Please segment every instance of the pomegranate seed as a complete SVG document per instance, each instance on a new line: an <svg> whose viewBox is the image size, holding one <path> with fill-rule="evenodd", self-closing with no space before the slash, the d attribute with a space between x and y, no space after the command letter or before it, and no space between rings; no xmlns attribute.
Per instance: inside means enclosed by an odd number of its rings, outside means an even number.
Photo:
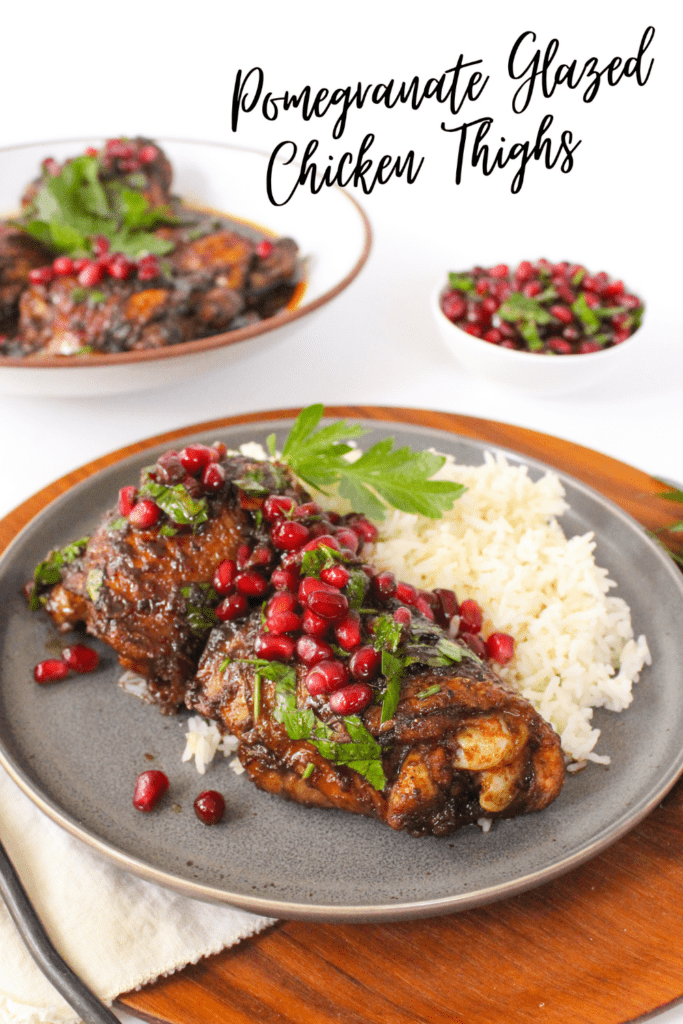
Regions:
<svg viewBox="0 0 683 1024"><path fill-rule="evenodd" d="M587 340L584 340L579 343L578 350L579 354L589 354L595 352L601 351L600 345L595 342Z"/></svg>
<svg viewBox="0 0 683 1024"><path fill-rule="evenodd" d="M499 304L506 300L512 292L512 287L507 281L499 281L492 289L493 295Z"/></svg>
<svg viewBox="0 0 683 1024"><path fill-rule="evenodd" d="M569 304L571 305L575 300L575 296L570 287L564 282L555 283L555 288L559 297Z"/></svg>
<svg viewBox="0 0 683 1024"><path fill-rule="evenodd" d="M459 607L456 594L451 590L443 588L437 588L432 592L438 601L438 607L434 610L437 623L443 627L447 628L453 616L458 613Z"/></svg>
<svg viewBox="0 0 683 1024"><path fill-rule="evenodd" d="M471 323L464 326L464 331L470 335L479 338L483 336L482 328L476 325Z"/></svg>
<svg viewBox="0 0 683 1024"><path fill-rule="evenodd" d="M584 298L587 306L591 309L596 309L600 308L602 304L600 298L596 295L588 292L584 294Z"/></svg>
<svg viewBox="0 0 683 1024"><path fill-rule="evenodd" d="M539 294L543 291L543 285L538 281L531 281L525 285L522 291L525 296L530 297L534 297Z"/></svg>
<svg viewBox="0 0 683 1024"><path fill-rule="evenodd" d="M292 658L295 648L295 641L289 637L282 635L275 635L268 633L261 633L256 638L254 645L254 651L257 656L266 660L286 662Z"/></svg>
<svg viewBox="0 0 683 1024"><path fill-rule="evenodd" d="M295 611L298 606L297 596L290 592L280 593L273 596L268 603L267 610L267 615L272 615L287 612Z"/></svg>
<svg viewBox="0 0 683 1024"><path fill-rule="evenodd" d="M329 644L317 639L313 636L303 635L296 641L296 652L298 657L303 663L312 667L322 661L333 659L333 651Z"/></svg>
<svg viewBox="0 0 683 1024"><path fill-rule="evenodd" d="M141 499L133 508L128 516L129 521L135 528L145 529L157 524L161 514L161 510L157 504L150 499Z"/></svg>
<svg viewBox="0 0 683 1024"><path fill-rule="evenodd" d="M486 341L493 344L499 344L502 340L503 336L499 330L495 328L492 328L484 333L483 338Z"/></svg>
<svg viewBox="0 0 683 1024"><path fill-rule="evenodd" d="M143 256L138 262L138 278L142 281L151 280L159 276L160 270L159 264L156 256Z"/></svg>
<svg viewBox="0 0 683 1024"><path fill-rule="evenodd" d="M89 266L91 261L86 258L81 258L74 260L73 266L74 268L74 272L77 274L87 266Z"/></svg>
<svg viewBox="0 0 683 1024"><path fill-rule="evenodd" d="M625 294L620 297L619 304L629 309L635 309L641 306L642 304L640 300L637 296L630 294Z"/></svg>
<svg viewBox="0 0 683 1024"><path fill-rule="evenodd" d="M620 344L627 340L630 336L630 332L627 328L626 330L615 331L613 337L613 341L614 345Z"/></svg>
<svg viewBox="0 0 683 1024"><path fill-rule="evenodd" d="M559 354L570 354L572 351L572 345L566 340L559 337L553 337L546 340L546 344L550 350Z"/></svg>
<svg viewBox="0 0 683 1024"><path fill-rule="evenodd" d="M309 609L305 609L302 621L302 628L305 633L318 639L322 639L328 632L331 624L326 620L317 615Z"/></svg>
<svg viewBox="0 0 683 1024"><path fill-rule="evenodd" d="M68 256L59 256L53 261L52 268L56 276L66 276L72 274L74 271L74 261Z"/></svg>
<svg viewBox="0 0 683 1024"><path fill-rule="evenodd" d="M79 644L62 649L62 658L68 668L79 673L87 673L93 671L99 665L99 656L97 652L85 645Z"/></svg>
<svg viewBox="0 0 683 1024"><path fill-rule="evenodd" d="M360 545L360 538L357 530L341 527L336 532L336 537L341 547L348 549L354 554L356 553Z"/></svg>
<svg viewBox="0 0 683 1024"><path fill-rule="evenodd" d="M496 278L507 278L509 275L509 267L504 264L500 264L495 266L489 270L489 276Z"/></svg>
<svg viewBox="0 0 683 1024"><path fill-rule="evenodd" d="M136 780L133 797L133 804L136 809L146 813L152 811L169 786L169 780L165 773L158 770L149 770L140 774Z"/></svg>
<svg viewBox="0 0 683 1024"><path fill-rule="evenodd" d="M312 501L307 503L302 504L295 507L294 512L297 518L304 519L313 516L320 516L322 511L320 506L315 502Z"/></svg>
<svg viewBox="0 0 683 1024"><path fill-rule="evenodd" d="M416 601L415 606L416 610L422 614L425 617L431 621L435 621L435 614L429 601L424 596L419 595Z"/></svg>
<svg viewBox="0 0 683 1024"><path fill-rule="evenodd" d="M109 253L110 245L109 241L104 235L96 235L91 240L91 246L93 251L96 256L102 256Z"/></svg>
<svg viewBox="0 0 683 1024"><path fill-rule="evenodd" d="M483 621L483 614L481 609L477 602L473 600L466 600L461 603L459 612L460 618L460 630L464 633L478 633L481 629Z"/></svg>
<svg viewBox="0 0 683 1024"><path fill-rule="evenodd" d="M348 525L360 538L362 542L372 544L377 541L379 534L378 528L364 516L358 515L354 515L349 518Z"/></svg>
<svg viewBox="0 0 683 1024"><path fill-rule="evenodd" d="M336 660L324 660L315 665L306 675L306 686L309 693L313 696L332 693L348 683L348 671L343 662Z"/></svg>
<svg viewBox="0 0 683 1024"><path fill-rule="evenodd" d="M248 597L260 597L264 595L268 588L268 582L257 570L249 569L236 574L234 581L236 590Z"/></svg>
<svg viewBox="0 0 683 1024"><path fill-rule="evenodd" d="M358 681L368 682L375 678L379 671L381 663L381 654L371 646L363 646L354 651L349 660L349 670L352 677Z"/></svg>
<svg viewBox="0 0 683 1024"><path fill-rule="evenodd" d="M412 615L410 611L407 607L401 607L396 609L393 615L393 619L400 625L404 627L410 627L412 620Z"/></svg>
<svg viewBox="0 0 683 1024"><path fill-rule="evenodd" d="M133 272L134 267L134 263L121 254L116 254L109 260L108 267L108 272L111 277L117 280L127 280Z"/></svg>
<svg viewBox="0 0 683 1024"><path fill-rule="evenodd" d="M306 602L308 609L321 618L335 623L345 617L348 611L348 599L338 591L331 589L331 591L318 589L312 592L307 598Z"/></svg>
<svg viewBox="0 0 683 1024"><path fill-rule="evenodd" d="M297 590L299 583L299 575L297 571L291 567L287 569L276 569L271 575L271 582L276 589L280 589L288 591L293 591Z"/></svg>
<svg viewBox="0 0 683 1024"><path fill-rule="evenodd" d="M47 157L42 161L41 165L45 172L54 177L61 175L61 168L58 162L53 157Z"/></svg>
<svg viewBox="0 0 683 1024"><path fill-rule="evenodd" d="M166 484L175 484L185 479L185 470L177 452L173 451L168 451L159 457L155 465L156 478L159 483Z"/></svg>
<svg viewBox="0 0 683 1024"><path fill-rule="evenodd" d="M281 522L277 522L271 529L270 534L270 539L275 548L279 550L295 550L301 548L309 538L310 534L309 528L301 522L286 520Z"/></svg>
<svg viewBox="0 0 683 1024"><path fill-rule="evenodd" d="M121 488L119 492L118 507L121 515L128 517L134 506L137 499L137 490L134 486L130 485Z"/></svg>
<svg viewBox="0 0 683 1024"><path fill-rule="evenodd" d="M78 275L79 284L85 287L91 287L96 285L101 282L104 276L104 268L95 262L88 261L87 265L81 269Z"/></svg>
<svg viewBox="0 0 683 1024"><path fill-rule="evenodd" d="M293 510L295 507L295 502L293 498L287 496L271 495L265 499L263 506L263 515L267 522L274 522Z"/></svg>
<svg viewBox="0 0 683 1024"><path fill-rule="evenodd" d="M54 274L53 266L49 265L33 269L29 271L29 281L33 284L47 284L53 280Z"/></svg>
<svg viewBox="0 0 683 1024"><path fill-rule="evenodd" d="M293 611L282 611L280 612L268 614L266 622L269 632L274 635L280 635L301 630L301 616Z"/></svg>
<svg viewBox="0 0 683 1024"><path fill-rule="evenodd" d="M483 659L486 658L486 648L484 643L480 636L472 633L462 633L458 638L461 643L467 647L478 657Z"/></svg>
<svg viewBox="0 0 683 1024"><path fill-rule="evenodd" d="M349 572L343 565L335 565L321 570L320 575L321 580L328 584L342 590L348 583L351 576Z"/></svg>
<svg viewBox="0 0 683 1024"><path fill-rule="evenodd" d="M316 590L325 590L330 593L333 593L337 590L333 586L313 576L309 576L300 581L298 592L298 599L302 604L306 604L309 596Z"/></svg>
<svg viewBox="0 0 683 1024"><path fill-rule="evenodd" d="M237 566L235 560L228 559L221 562L216 569L213 577L212 584L217 593L222 596L230 594L234 589L234 583L237 572Z"/></svg>
<svg viewBox="0 0 683 1024"><path fill-rule="evenodd" d="M523 283L530 280L533 275L533 267L529 261L522 261L518 266L515 273L518 282Z"/></svg>
<svg viewBox="0 0 683 1024"><path fill-rule="evenodd" d="M249 606L246 596L240 593L235 593L225 598L215 609L216 617L221 621L231 621L242 616L247 612Z"/></svg>
<svg viewBox="0 0 683 1024"><path fill-rule="evenodd" d="M401 601L403 603L413 606L417 603L418 595L416 588L409 584L400 581L397 585L395 595L397 600Z"/></svg>
<svg viewBox="0 0 683 1024"><path fill-rule="evenodd" d="M135 151L133 145L120 139L111 139L106 142L106 151L111 157L121 159L129 159L134 155Z"/></svg>
<svg viewBox="0 0 683 1024"><path fill-rule="evenodd" d="M364 709L373 701L373 690L367 683L357 682L344 687L331 694L329 702L330 708L334 713L346 716Z"/></svg>
<svg viewBox="0 0 683 1024"><path fill-rule="evenodd" d="M599 290L599 285L594 276L585 275L582 280L581 285L582 289L589 291L596 292Z"/></svg>
<svg viewBox="0 0 683 1024"><path fill-rule="evenodd" d="M504 633L492 633L485 642L486 653L489 658L502 665L506 664L512 659L514 652L514 640L512 636Z"/></svg>
<svg viewBox="0 0 683 1024"><path fill-rule="evenodd" d="M250 557L250 565L259 566L266 566L272 561L274 553L270 547L266 545L260 545L255 547Z"/></svg>
<svg viewBox="0 0 683 1024"><path fill-rule="evenodd" d="M467 307L466 301L456 292L451 292L446 295L442 301L442 310L446 317L453 321L460 319L466 313Z"/></svg>
<svg viewBox="0 0 683 1024"><path fill-rule="evenodd" d="M536 260L535 268L538 272L548 274L552 273L552 266L548 260L543 258L537 261Z"/></svg>
<svg viewBox="0 0 683 1024"><path fill-rule="evenodd" d="M571 342L579 340L580 336L580 332L575 328L571 326L567 326L562 331L562 337Z"/></svg>
<svg viewBox="0 0 683 1024"><path fill-rule="evenodd" d="M221 821L225 812L225 801L222 795L218 792L214 790L202 791L196 798L193 804L194 811L199 820L208 826L214 825Z"/></svg>
<svg viewBox="0 0 683 1024"><path fill-rule="evenodd" d="M338 540L332 534L323 533L316 536L303 547L303 552L313 550L322 546L329 547L335 550L339 551L341 546Z"/></svg>
<svg viewBox="0 0 683 1024"><path fill-rule="evenodd" d="M550 306L550 313L564 324L570 324L574 318L571 310L564 306L558 305Z"/></svg>
<svg viewBox="0 0 683 1024"><path fill-rule="evenodd" d="M139 162L143 165L149 164L155 161L158 156L158 150L154 145L148 144L139 149L138 158Z"/></svg>
<svg viewBox="0 0 683 1024"><path fill-rule="evenodd" d="M476 282L475 289L477 295L483 296L487 294L489 289L489 282L485 278L481 278Z"/></svg>
<svg viewBox="0 0 683 1024"><path fill-rule="evenodd" d="M91 157L98 157L98 150L94 147L86 147L85 151L85 155Z"/></svg>
<svg viewBox="0 0 683 1024"><path fill-rule="evenodd" d="M207 446L200 444L195 444L186 446L179 454L180 460L186 471L194 476L201 474L211 461L211 451Z"/></svg>
<svg viewBox="0 0 683 1024"><path fill-rule="evenodd" d="M46 684L62 680L69 674L69 667L64 661L57 659L47 659L34 666L34 678L37 683L42 684Z"/></svg>
<svg viewBox="0 0 683 1024"><path fill-rule="evenodd" d="M226 474L225 470L220 464L211 462L205 469L202 475L202 484L208 489L214 491L220 490L224 485L226 478Z"/></svg>
<svg viewBox="0 0 683 1024"><path fill-rule="evenodd" d="M622 294L625 290L623 282L621 280L617 280L610 283L605 286L602 291L603 296L611 298Z"/></svg>
<svg viewBox="0 0 683 1024"><path fill-rule="evenodd" d="M264 239L255 246L255 253L259 259L266 259L273 252L273 244L268 239Z"/></svg>
<svg viewBox="0 0 683 1024"><path fill-rule="evenodd" d="M238 546L236 559L238 568L242 570L246 568L251 556L252 550L249 544L243 543Z"/></svg>
<svg viewBox="0 0 683 1024"><path fill-rule="evenodd" d="M334 626L334 632L339 644L344 650L351 651L358 647L361 643L361 635L360 616L357 611L349 611L348 615Z"/></svg>
<svg viewBox="0 0 683 1024"><path fill-rule="evenodd" d="M375 597L384 601L388 600L395 596L397 588L397 584L396 579L393 573L389 571L384 571L374 576L371 581L371 588Z"/></svg>

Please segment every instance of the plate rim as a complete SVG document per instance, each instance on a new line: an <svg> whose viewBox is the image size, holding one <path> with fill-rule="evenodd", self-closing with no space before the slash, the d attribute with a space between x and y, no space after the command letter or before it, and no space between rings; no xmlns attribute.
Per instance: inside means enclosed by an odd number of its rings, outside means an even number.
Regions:
<svg viewBox="0 0 683 1024"><path fill-rule="evenodd" d="M632 808L622 812L613 824L580 849L545 868L526 873L510 881L454 896L377 904L349 904L345 906L276 901L226 891L208 884L193 882L129 854L82 826L50 798L45 796L7 749L0 725L0 764L30 800L54 822L109 861L145 879L186 896L206 902L232 905L263 916L323 922L385 922L438 916L466 910L512 897L560 877L596 856L638 825L666 795L683 773L683 748L661 777L657 788L641 798L634 813ZM29 519L15 535L0 556L0 568L5 566L25 536L40 520L48 519L57 506L72 499L75 492L88 486L94 477L105 471L139 459L147 449L169 444L168 434L188 439L211 430L265 428L277 423L282 427L297 414L295 409L265 411L196 424L151 437L112 452L73 471L79 478ZM374 427L393 426L429 434L444 433L481 451L499 452L534 469L554 472L619 517L629 528L638 530L642 540L670 575L683 600L683 577L673 562L649 536L637 519L610 498L571 474L545 461L497 443L459 433L445 426L434 426L393 418L392 413L407 411L420 414L421 410L403 410L392 407L373 407L382 417L368 417L364 407L348 407L348 413ZM66 478L60 478L8 514L9 518ZM332 407L324 416L331 419L335 412Z"/></svg>

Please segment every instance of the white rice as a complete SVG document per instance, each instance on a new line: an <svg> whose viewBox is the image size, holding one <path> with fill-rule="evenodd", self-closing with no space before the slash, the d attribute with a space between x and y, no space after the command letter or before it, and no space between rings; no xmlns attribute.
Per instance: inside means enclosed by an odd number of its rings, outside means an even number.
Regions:
<svg viewBox="0 0 683 1024"><path fill-rule="evenodd" d="M394 511L381 526L379 541L363 553L379 568L392 570L400 579L424 589L442 587L455 589L459 600L475 599L486 614L481 635L504 631L515 637L515 657L506 667L497 667L499 675L527 698L560 735L565 753L575 761L609 762L609 758L593 752L600 734L591 724L594 706L620 712L632 702L632 686L650 657L644 635L634 640L629 608L621 598L606 596L615 585L606 570L595 565L593 533L566 539L555 518L568 508L558 476L549 472L534 484L527 471L487 452L483 467L459 466L450 457L437 477L464 483L469 489L439 521Z"/></svg>
<svg viewBox="0 0 683 1024"><path fill-rule="evenodd" d="M504 457L486 453L483 466L458 466L450 456L436 477L461 482L469 489L439 521L395 511L381 524L379 542L364 549L364 556L379 568L392 570L398 578L423 589L452 588L460 600L475 599L484 611L483 637L497 631L511 634L515 640L515 658L505 667L496 666L499 676L522 694L559 733L571 770L580 770L589 761L609 764L609 757L594 752L601 731L592 726L593 707L603 707L616 712L626 709L633 699L632 687L644 665L652 663L645 636L634 638L629 609L624 600L607 594L615 585L595 562L593 533L567 539L556 519L568 508L559 478L552 471L533 483L525 466L511 466ZM230 754L238 743L232 736L222 737L216 725L196 716L190 720L183 760L194 758L197 770L202 774L218 749ZM260 446L242 445L242 452L261 459L265 454ZM340 502L320 502L347 511Z"/></svg>

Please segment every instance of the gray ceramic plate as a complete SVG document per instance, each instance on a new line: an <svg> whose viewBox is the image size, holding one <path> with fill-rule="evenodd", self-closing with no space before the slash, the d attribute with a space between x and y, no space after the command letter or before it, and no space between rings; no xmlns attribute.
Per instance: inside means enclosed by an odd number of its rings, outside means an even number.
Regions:
<svg viewBox="0 0 683 1024"><path fill-rule="evenodd" d="M680 681L683 652L683 576L628 515L583 484L562 476L572 509L562 520L567 535L596 531L598 564L605 565L631 607L635 632L647 634L655 665L642 673L632 707L621 715L596 712L596 723L603 731L599 749L614 759L609 769L594 766L569 779L560 798L542 814L497 823L487 835L473 825L448 838L410 838L376 822L337 812L304 809L258 791L219 756L203 778L179 760L184 746L184 720L164 717L114 685L120 672L112 653L102 647L102 667L91 676L73 678L50 688L32 683L32 666L59 646L53 629L42 615L28 612L19 591L47 550L89 533L122 485L136 479L138 468L153 460L161 447L126 460L90 478L54 502L21 533L0 561L0 585L4 614L0 634L0 760L27 794L58 823L117 863L145 877L198 898L234 904L257 913L294 918L378 921L448 913L509 896L554 878L585 861L630 829L655 806L683 770L683 692ZM422 448L432 445L464 462L479 463L487 445L434 430L368 421L370 443L389 433L402 443ZM132 809L131 796L137 773L154 765L170 776L172 799L148 817ZM223 824L209 829L197 822L191 806L196 794L206 787L224 791L229 809ZM231 448L274 431L283 439L288 425L278 421L230 428L219 435ZM545 466L513 455L513 461L526 462L538 476ZM213 442L215 434L194 439Z"/></svg>

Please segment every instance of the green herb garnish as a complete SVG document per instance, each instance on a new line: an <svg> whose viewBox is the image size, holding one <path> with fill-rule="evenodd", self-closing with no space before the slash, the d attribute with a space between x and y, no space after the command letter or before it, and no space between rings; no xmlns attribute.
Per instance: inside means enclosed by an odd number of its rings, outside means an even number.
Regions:
<svg viewBox="0 0 683 1024"><path fill-rule="evenodd" d="M323 492L328 488L338 484L340 496L350 501L355 510L378 520L383 519L388 507L437 519L465 490L463 485L447 481L435 481L431 478L445 462L445 457L428 452L414 453L407 447L393 450L394 438L383 439L368 449L353 463L344 458L353 448L345 441L365 435L368 431L359 425L342 420L315 431L325 410L321 404L308 406L299 415L283 447L282 460L309 486Z"/></svg>
<svg viewBox="0 0 683 1024"><path fill-rule="evenodd" d="M95 603L99 595L104 579L104 573L102 569L98 568L89 569L86 579L86 590L92 602Z"/></svg>
<svg viewBox="0 0 683 1024"><path fill-rule="evenodd" d="M683 554L678 552L673 551L663 543L657 534L662 532L677 533L683 533L683 519L679 519L667 527L661 528L655 532L648 531L648 535L658 543L681 568L683 568ZM667 491L659 492L657 496L674 503L683 505L683 491L667 483L667 481L661 480L659 482L665 485L668 489Z"/></svg>
<svg viewBox="0 0 683 1024"><path fill-rule="evenodd" d="M109 239L111 251L120 252L134 259L143 253L163 254L174 249L174 244L153 234L152 229L161 224L175 223L175 219L166 208L152 209L146 197L117 180L101 181L99 177L100 166L99 157L83 155L65 163L56 177L45 171L40 189L16 225L52 249L72 255L89 255L92 251L91 239L98 234Z"/></svg>
<svg viewBox="0 0 683 1024"><path fill-rule="evenodd" d="M31 610L38 610L47 599L46 595L41 598L38 593L40 588L51 586L61 581L63 566L71 563L83 553L90 537L84 537L79 540L73 542L60 549L52 551L46 560L39 563L34 570L34 582L29 598L29 606Z"/></svg>
<svg viewBox="0 0 683 1024"><path fill-rule="evenodd" d="M161 484L151 479L148 472L146 478L140 489L140 497L151 497L176 525L190 525L195 530L208 519L208 503L206 498L193 498L182 483L170 486Z"/></svg>
<svg viewBox="0 0 683 1024"><path fill-rule="evenodd" d="M587 334L593 334L600 328L600 319L596 312L588 304L586 300L585 293L581 293L571 306L572 311L583 324Z"/></svg>
<svg viewBox="0 0 683 1024"><path fill-rule="evenodd" d="M358 716L351 715L344 718L344 724L350 740L339 740L334 729L317 719L311 708L298 709L296 697L296 670L291 666L262 659L239 659L245 663L253 665L258 674L275 682L276 705L272 718L283 724L290 739L308 741L328 760L339 765L346 765L365 777L375 789L382 791L386 785L381 757L382 751L380 745L368 731Z"/></svg>
<svg viewBox="0 0 683 1024"><path fill-rule="evenodd" d="M382 707L381 722L383 723L393 718L400 699L401 685L407 663L407 659L399 657L387 650L383 650L381 658L381 672L386 677L387 685L385 692L382 698Z"/></svg>
<svg viewBox="0 0 683 1024"><path fill-rule="evenodd" d="M368 585L368 579L365 573L361 570L351 570L349 581L343 591L347 597L350 610L359 611L362 607Z"/></svg>
<svg viewBox="0 0 683 1024"><path fill-rule="evenodd" d="M179 591L186 601L186 618L193 632L200 635L205 633L214 626L217 620L214 609L219 600L218 595L210 583L199 582L182 586Z"/></svg>
<svg viewBox="0 0 683 1024"><path fill-rule="evenodd" d="M475 282L472 276L450 272L448 276L451 289L467 292L475 289Z"/></svg>
<svg viewBox="0 0 683 1024"><path fill-rule="evenodd" d="M513 322L525 321L540 325L552 323L556 318L539 303L538 298L528 297L519 292L512 292L498 310L498 315L505 320Z"/></svg>
<svg viewBox="0 0 683 1024"><path fill-rule="evenodd" d="M400 643L402 635L402 626L394 620L392 616L382 614L376 618L374 628L374 638L373 645L377 651L386 650L392 652L396 651Z"/></svg>
<svg viewBox="0 0 683 1024"><path fill-rule="evenodd" d="M307 780L313 773L315 767L313 763L308 763L301 777L302 781Z"/></svg>
<svg viewBox="0 0 683 1024"><path fill-rule="evenodd" d="M422 700L427 698L440 692L441 690L441 684L435 684L420 692L416 695L417 699Z"/></svg>

